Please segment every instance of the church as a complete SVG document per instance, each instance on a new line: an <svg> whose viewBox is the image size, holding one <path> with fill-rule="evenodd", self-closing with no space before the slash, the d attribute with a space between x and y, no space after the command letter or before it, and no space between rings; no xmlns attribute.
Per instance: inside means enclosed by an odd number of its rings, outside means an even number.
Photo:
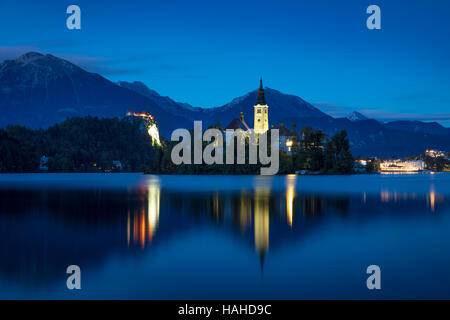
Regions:
<svg viewBox="0 0 450 320"><path fill-rule="evenodd" d="M261 76L260 82L260 86L257 93L257 98L256 102L254 106L254 127L252 130L245 121L244 118L243 112L240 112L239 118L235 118L227 125L225 129L241 129L245 132L253 131L257 136L264 133L269 130L269 107L265 99L265 94L263 86L263 81ZM280 145L280 150L283 150L285 152L290 153L295 142L297 135L295 132L295 126L293 131L282 125L276 127L272 126L273 129L279 129Z"/></svg>

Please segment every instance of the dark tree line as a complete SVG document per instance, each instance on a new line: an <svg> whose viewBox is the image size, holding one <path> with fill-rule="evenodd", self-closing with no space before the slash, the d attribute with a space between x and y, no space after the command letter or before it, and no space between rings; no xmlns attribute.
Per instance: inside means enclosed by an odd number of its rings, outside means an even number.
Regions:
<svg viewBox="0 0 450 320"><path fill-rule="evenodd" d="M427 153L423 153L417 157L425 162L425 167L427 170L440 171L450 171L450 161L447 154L447 157L443 156L436 157L432 157L426 154Z"/></svg>
<svg viewBox="0 0 450 320"><path fill-rule="evenodd" d="M5 129L0 129L0 172L39 172L39 163L42 156L48 157L47 167L49 172L93 172L114 170L113 161L120 161L123 171L142 171L150 173L185 174L260 174L261 164L249 164L248 141L246 141L246 155L245 164L225 165L186 164L176 165L172 162L171 155L172 149L178 142L166 141L162 147L153 146L144 124L141 120L134 118L117 119L119 118L75 117L43 130L34 130L19 126L10 126ZM279 173L285 174L303 170L332 174L344 174L351 173L353 168L353 160L346 132L342 131L329 138L324 132L305 127L296 136L291 154L280 151L280 162ZM224 164L227 148L223 149ZM213 127L223 130L219 123ZM204 141L203 148L208 144ZM269 137L269 151L271 141Z"/></svg>
<svg viewBox="0 0 450 320"><path fill-rule="evenodd" d="M107 171L114 168L113 161L120 161L124 171L141 171L143 167L154 159L155 150L142 122L138 119L128 118L121 119L115 118L100 119L96 117L75 117L53 126L45 130L33 130L20 126L10 126L5 129L0 129L0 172L33 172L39 170L39 163L42 156L48 157L47 167L49 172L86 172Z"/></svg>
<svg viewBox="0 0 450 320"><path fill-rule="evenodd" d="M298 139L294 146L292 158L292 167L291 171L306 170L331 174L347 174L352 173L354 160L350 150L350 144L345 130L341 131L332 136L331 139L321 130L314 130L308 126L300 130Z"/></svg>
<svg viewBox="0 0 450 320"><path fill-rule="evenodd" d="M324 132L306 127L300 131L298 136L295 140L293 149L290 154L280 151L280 160L279 174L285 174L294 173L298 171L305 170L329 174L348 174L353 172L353 157L350 151L350 144L345 131L342 131L329 138ZM192 164L186 164L176 165L171 162L171 154L173 147L179 142L168 142L160 152L159 155L152 164L146 168L146 172L151 173L176 174L260 174L261 164L253 165L249 164L249 149L248 142L246 139L245 144L246 155L245 164L236 164L236 153L237 143L235 143L235 165L223 165L215 164L211 165L199 164L193 164L193 154L190 155ZM224 147L223 154L224 163L225 163L226 151ZM270 137L267 142L269 143L268 150L270 150ZM222 129L220 126L214 125L215 128ZM193 134L191 129L191 138L192 140ZM203 148L207 145L204 141ZM193 140L190 145L193 146Z"/></svg>

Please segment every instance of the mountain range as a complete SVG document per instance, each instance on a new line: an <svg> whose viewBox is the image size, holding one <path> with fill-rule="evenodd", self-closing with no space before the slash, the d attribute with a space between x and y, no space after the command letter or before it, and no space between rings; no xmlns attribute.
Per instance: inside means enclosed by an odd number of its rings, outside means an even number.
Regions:
<svg viewBox="0 0 450 320"><path fill-rule="evenodd" d="M184 102L178 102L166 96L162 96L141 82L112 82L98 74L86 71L72 63L49 54L29 52L13 60L6 60L0 64L0 127L15 124L24 125L31 128L44 128L74 116L124 117L128 110L149 112L156 118L162 135L169 139L172 131L177 128L193 128L193 120L203 120L204 128L219 121L224 127L242 112L248 125L253 127L253 106L257 98L257 90L252 91L222 106L211 108L194 107ZM348 132L354 155L387 157L394 156L398 157L418 154L429 148L444 150L450 150L450 130L435 122L428 123L417 121L395 121L384 123L366 117L360 113L355 111L346 118L333 118L299 97L265 87L265 96L269 109L269 119L271 124L278 125L282 123L288 126L295 124L297 129L308 126L325 131L329 135L344 129Z"/></svg>

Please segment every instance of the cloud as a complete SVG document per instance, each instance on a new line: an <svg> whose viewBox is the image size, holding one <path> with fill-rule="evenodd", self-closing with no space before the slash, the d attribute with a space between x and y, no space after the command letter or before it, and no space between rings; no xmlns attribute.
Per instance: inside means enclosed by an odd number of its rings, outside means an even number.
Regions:
<svg viewBox="0 0 450 320"><path fill-rule="evenodd" d="M405 93L397 95L391 97L390 100L396 102L411 102L411 101L415 102L419 100L421 101L433 99L434 97L431 93L425 92L411 92L409 93Z"/></svg>
<svg viewBox="0 0 450 320"><path fill-rule="evenodd" d="M32 44L20 46L6 46L0 47L0 62L7 60L12 60L28 52L33 51L40 52L44 54L49 53L57 57L67 60L88 71L106 76L110 76L130 74L137 74L145 72L151 73L153 77L166 78L203 78L204 76L198 75L188 70L196 67L192 65L178 64L166 61L166 58L171 58L171 61L180 56L198 56L212 53L207 50L183 50L146 52L136 55L132 55L113 59L100 57L79 55L62 51L47 50L50 48L73 46L74 42L65 40L46 40L32 43Z"/></svg>
<svg viewBox="0 0 450 320"><path fill-rule="evenodd" d="M66 54L63 53L59 54L51 54L53 55L66 60L90 72L97 73L105 76L110 75L134 74L142 71L135 68L125 68L113 66L114 60L107 59L98 57L84 56L80 55Z"/></svg>
<svg viewBox="0 0 450 320"><path fill-rule="evenodd" d="M415 113L402 113L392 112L381 110L362 109L359 111L369 117L381 120L407 120L430 121L450 121L450 113L423 114Z"/></svg>
<svg viewBox="0 0 450 320"><path fill-rule="evenodd" d="M322 111L334 117L345 117L353 111L355 110L348 107L340 105L330 102L316 102L311 104L313 104L313 105Z"/></svg>
<svg viewBox="0 0 450 320"><path fill-rule="evenodd" d="M151 73L154 77L169 78L187 78L202 77L200 76L191 74L185 71L189 66L161 61L162 59L158 58L159 54L152 54L152 53L135 56L113 59L75 55L60 53L61 54L53 54L67 60L77 65L90 72L98 73L105 76L110 75L135 74L144 72ZM123 65L132 66L137 66L135 67L122 67ZM163 52L160 57L164 56Z"/></svg>

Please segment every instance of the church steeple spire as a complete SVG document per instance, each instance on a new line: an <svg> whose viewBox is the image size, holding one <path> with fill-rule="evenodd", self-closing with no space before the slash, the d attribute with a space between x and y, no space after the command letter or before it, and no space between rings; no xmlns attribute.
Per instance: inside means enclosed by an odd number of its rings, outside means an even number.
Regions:
<svg viewBox="0 0 450 320"><path fill-rule="evenodd" d="M260 88L258 90L258 96L256 104L265 105L266 105L266 103L264 95L263 82L262 77L261 75L260 82Z"/></svg>
<svg viewBox="0 0 450 320"><path fill-rule="evenodd" d="M264 90L262 77L261 75L260 82L260 86L257 92L257 99L256 103L254 107L254 132L259 135L267 131L269 127L268 110L268 106L265 99L265 95Z"/></svg>

